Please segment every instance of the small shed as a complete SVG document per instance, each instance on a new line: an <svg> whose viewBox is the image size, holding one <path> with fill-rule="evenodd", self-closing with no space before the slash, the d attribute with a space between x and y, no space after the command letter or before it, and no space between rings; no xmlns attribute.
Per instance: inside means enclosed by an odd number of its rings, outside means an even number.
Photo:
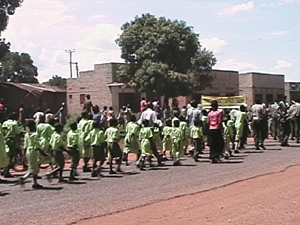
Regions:
<svg viewBox="0 0 300 225"><path fill-rule="evenodd" d="M58 110L63 102L66 103L66 87L43 85L44 84L28 83L20 83L4 82L0 82L0 96L3 100L8 112L17 111L21 104L23 104L25 115L25 117L31 117L35 112L39 107L44 111L49 108L54 114Z"/></svg>

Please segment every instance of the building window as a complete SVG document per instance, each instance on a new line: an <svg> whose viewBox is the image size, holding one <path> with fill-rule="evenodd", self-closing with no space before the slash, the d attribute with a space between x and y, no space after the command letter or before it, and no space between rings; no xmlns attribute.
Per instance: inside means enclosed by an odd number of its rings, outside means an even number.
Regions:
<svg viewBox="0 0 300 225"><path fill-rule="evenodd" d="M273 98L273 94L267 94L266 96L266 100L267 104L269 104L273 103L274 99Z"/></svg>
<svg viewBox="0 0 300 225"><path fill-rule="evenodd" d="M80 94L80 104L84 104L85 102L85 94Z"/></svg>
<svg viewBox="0 0 300 225"><path fill-rule="evenodd" d="M72 99L72 95L69 95L69 99Z"/></svg>

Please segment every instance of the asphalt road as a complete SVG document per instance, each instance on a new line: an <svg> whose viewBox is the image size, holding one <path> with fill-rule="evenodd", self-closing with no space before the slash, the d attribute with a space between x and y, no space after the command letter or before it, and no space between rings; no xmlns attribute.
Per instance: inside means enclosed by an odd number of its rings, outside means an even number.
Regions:
<svg viewBox="0 0 300 225"><path fill-rule="evenodd" d="M58 184L56 180L49 184L45 178L39 181L46 188L42 190L31 190L32 182L26 183L24 187L15 184L14 181L18 178L10 178L6 184L0 184L0 224L44 224L48 223L52 225L59 224L73 224L80 220L112 213L153 203L159 201L221 187L237 181L243 180L269 173L278 172L284 170L290 166L300 164L300 145L295 143L295 140L290 142L291 147L280 147L278 142L271 140L267 140L266 143L267 150L258 152L254 150L253 144L250 143L245 150L230 159L227 163L217 164L210 164L208 158L208 154L202 154L203 157L199 163L195 163L192 159L188 157L182 161L182 166L177 167L171 166L172 162L167 162L164 167L147 168L147 170L142 172L136 169L134 165L127 166L123 166L124 174L109 175L107 169L102 170L104 177L100 178L91 178L89 173L81 173L81 179L68 184ZM63 175L67 176L70 172L66 171Z"/></svg>

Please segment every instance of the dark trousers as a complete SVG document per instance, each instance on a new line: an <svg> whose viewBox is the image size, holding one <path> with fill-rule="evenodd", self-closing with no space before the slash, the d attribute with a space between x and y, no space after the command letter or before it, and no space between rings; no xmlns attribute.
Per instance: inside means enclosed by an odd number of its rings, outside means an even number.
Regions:
<svg viewBox="0 0 300 225"><path fill-rule="evenodd" d="M157 159L159 165L161 162L161 155L158 153L156 144L154 139L151 139L150 141L151 147L153 154Z"/></svg>
<svg viewBox="0 0 300 225"><path fill-rule="evenodd" d="M210 159L218 159L222 153L224 146L224 142L222 134L221 129L215 129L213 130L209 130L209 135L210 153Z"/></svg>
<svg viewBox="0 0 300 225"><path fill-rule="evenodd" d="M263 146L265 138L264 129L264 125L262 121L263 120L253 120L253 133L255 145L256 148L260 148L259 147L260 142Z"/></svg>
<svg viewBox="0 0 300 225"><path fill-rule="evenodd" d="M290 121L290 125L291 133L290 131L291 135L291 139L295 138L296 136L296 122L297 124L296 119L291 119Z"/></svg>
<svg viewBox="0 0 300 225"><path fill-rule="evenodd" d="M75 169L77 168L80 158L80 155L78 150L77 147L71 147L73 148L69 148L69 152L70 151L72 155L71 160L71 164L70 168Z"/></svg>
<svg viewBox="0 0 300 225"><path fill-rule="evenodd" d="M277 138L279 135L278 128L279 130L279 124L278 117L272 117L271 126L271 133L273 138Z"/></svg>
<svg viewBox="0 0 300 225"><path fill-rule="evenodd" d="M300 118L297 118L295 121L295 137L297 141L298 143L300 139Z"/></svg>
<svg viewBox="0 0 300 225"><path fill-rule="evenodd" d="M290 121L288 120L282 120L284 121L280 121L280 137L281 143L286 144L288 143L288 139L291 132L290 123Z"/></svg>

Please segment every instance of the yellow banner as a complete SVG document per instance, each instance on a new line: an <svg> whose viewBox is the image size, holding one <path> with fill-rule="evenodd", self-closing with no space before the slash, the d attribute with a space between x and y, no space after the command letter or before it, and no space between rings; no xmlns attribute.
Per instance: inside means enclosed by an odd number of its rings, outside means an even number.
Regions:
<svg viewBox="0 0 300 225"><path fill-rule="evenodd" d="M247 100L246 96L231 96L227 97L209 96L203 96L202 94L201 103L203 108L210 108L211 106L211 102L214 100L218 101L219 107L220 108L238 108L239 106L244 104L245 105L247 104Z"/></svg>

